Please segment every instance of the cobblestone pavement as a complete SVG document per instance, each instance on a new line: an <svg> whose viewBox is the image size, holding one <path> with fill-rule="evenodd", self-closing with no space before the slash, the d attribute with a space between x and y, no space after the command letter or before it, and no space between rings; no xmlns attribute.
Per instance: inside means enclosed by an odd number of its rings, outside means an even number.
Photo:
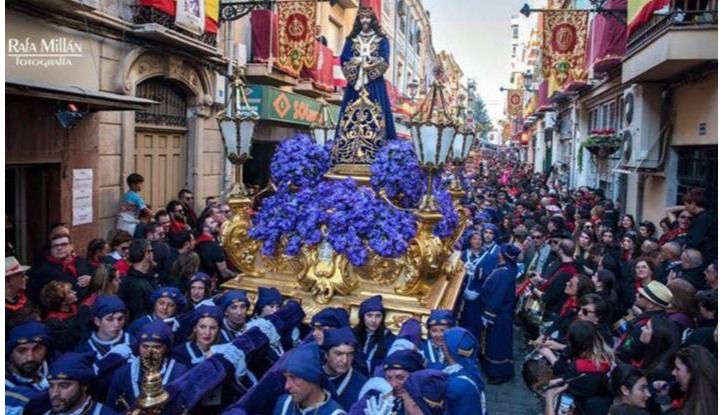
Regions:
<svg viewBox="0 0 723 415"><path fill-rule="evenodd" d="M515 366L515 376L513 380L504 384L498 385L494 385L486 384L486 398L488 415L536 415L542 413L542 407L539 401L527 387L522 379L521 370L521 366L526 353L524 349L524 339L522 334L515 328L514 354Z"/></svg>

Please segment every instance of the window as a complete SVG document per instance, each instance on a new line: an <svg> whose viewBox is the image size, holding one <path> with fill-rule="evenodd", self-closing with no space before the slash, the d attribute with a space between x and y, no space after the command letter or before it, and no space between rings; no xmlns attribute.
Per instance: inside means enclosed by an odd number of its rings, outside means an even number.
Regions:
<svg viewBox="0 0 723 415"><path fill-rule="evenodd" d="M512 46L512 58L516 58L517 52L517 46L518 45L514 44Z"/></svg>
<svg viewBox="0 0 723 415"><path fill-rule="evenodd" d="M514 39L518 39L519 37L519 26L517 25L513 25L512 28L512 38Z"/></svg>
<svg viewBox="0 0 723 415"><path fill-rule="evenodd" d="M691 188L701 188L705 189L706 197L706 206L708 206L713 210L717 210L717 146L686 146L677 148L678 158L678 165L677 174L678 178L677 199L677 204L682 205L682 198Z"/></svg>

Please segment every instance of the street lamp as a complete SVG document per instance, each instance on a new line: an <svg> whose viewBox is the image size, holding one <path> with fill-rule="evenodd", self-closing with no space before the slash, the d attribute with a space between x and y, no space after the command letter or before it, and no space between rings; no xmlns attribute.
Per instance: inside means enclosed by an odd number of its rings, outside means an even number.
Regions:
<svg viewBox="0 0 723 415"><path fill-rule="evenodd" d="M464 194L459 178L461 167L464 161L468 156L475 138L475 130L466 123L464 111L465 107L460 103L458 107L459 127L453 141L449 157L454 166L452 181L449 188L450 192L455 199L461 198Z"/></svg>
<svg viewBox="0 0 723 415"><path fill-rule="evenodd" d="M255 126L259 119L258 113L249 105L245 91L245 86L240 77L236 77L229 86L229 97L225 109L219 112L216 117L221 131L228 159L235 167L235 182L232 186L231 194L245 196L246 191L242 178L242 166L250 157L250 148Z"/></svg>
<svg viewBox="0 0 723 415"><path fill-rule="evenodd" d="M419 82L415 79L412 79L407 85L407 89L408 95L412 100L416 97L419 90L419 86L420 86Z"/></svg>
<svg viewBox="0 0 723 415"><path fill-rule="evenodd" d="M315 140L318 145L323 146L332 141L336 132L336 127L333 120L328 103L323 98L321 104L319 111L315 120L309 127Z"/></svg>
<svg viewBox="0 0 723 415"><path fill-rule="evenodd" d="M423 198L419 210L425 214L431 215L439 220L440 216L432 191L434 173L443 167L446 163L457 128L455 120L448 114L443 89L440 81L441 69L436 69L437 78L432 84L431 90L420 105L420 110L414 115L409 123L416 156L420 165L427 172L427 193Z"/></svg>

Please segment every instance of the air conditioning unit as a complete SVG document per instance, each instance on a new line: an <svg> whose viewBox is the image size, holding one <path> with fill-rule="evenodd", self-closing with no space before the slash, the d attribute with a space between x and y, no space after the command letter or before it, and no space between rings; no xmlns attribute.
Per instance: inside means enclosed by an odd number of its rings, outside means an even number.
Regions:
<svg viewBox="0 0 723 415"><path fill-rule="evenodd" d="M547 129L555 129L556 127L557 116L556 112L550 111L549 112L545 112L544 119L544 128Z"/></svg>
<svg viewBox="0 0 723 415"><path fill-rule="evenodd" d="M239 67L245 67L247 60L247 46L243 43L235 43L233 49L233 57L235 65Z"/></svg>
<svg viewBox="0 0 723 415"><path fill-rule="evenodd" d="M214 103L224 105L226 102L226 78L220 74L216 74L215 86Z"/></svg>
<svg viewBox="0 0 723 415"><path fill-rule="evenodd" d="M622 131L623 147L621 165L638 170L657 169L660 163L661 155L660 125L661 125L660 115L662 103L662 87L657 84L635 84L625 90L623 98L623 127Z"/></svg>

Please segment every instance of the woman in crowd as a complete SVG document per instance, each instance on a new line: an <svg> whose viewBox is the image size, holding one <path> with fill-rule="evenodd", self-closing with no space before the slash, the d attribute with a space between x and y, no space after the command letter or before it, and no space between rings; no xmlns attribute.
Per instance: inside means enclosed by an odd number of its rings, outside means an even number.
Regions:
<svg viewBox="0 0 723 415"><path fill-rule="evenodd" d="M186 297L188 302L189 309L197 308L196 307L205 300L211 298L211 282L210 278L207 274L200 272L195 272L189 280L189 286Z"/></svg>
<svg viewBox="0 0 723 415"><path fill-rule="evenodd" d="M624 364L620 364L611 371L609 385L610 393L615 397L614 402L610 410L610 415L649 415L647 408L651 394L648 386L648 382L642 371L630 365Z"/></svg>
<svg viewBox="0 0 723 415"><path fill-rule="evenodd" d="M41 302L44 312L44 322L50 330L53 344L57 351L63 352L73 349L86 335L92 319L92 313L89 307L79 307L77 295L71 283L57 281L51 281L44 286L40 294Z"/></svg>
<svg viewBox="0 0 723 415"><path fill-rule="evenodd" d="M91 267L91 271L94 273L103 262L103 257L109 254L110 250L108 243L104 239L100 238L97 238L90 241L87 248L86 253L86 257Z"/></svg>
<svg viewBox="0 0 723 415"><path fill-rule="evenodd" d="M381 365L395 337L387 328L385 322L386 314L381 295L377 295L369 298L361 303L359 307L358 318L358 323L353 330L359 346L362 352L366 374L373 374L374 370L377 366Z"/></svg>
<svg viewBox="0 0 723 415"><path fill-rule="evenodd" d="M637 233L636 228L636 224L634 218L631 214L625 214L622 218L619 225L619 235L623 235L627 233Z"/></svg>
<svg viewBox="0 0 723 415"><path fill-rule="evenodd" d="M717 414L717 373L714 356L707 350L700 346L695 345L681 349L675 354L675 358L673 374L682 394L673 400L670 413L678 415Z"/></svg>
<svg viewBox="0 0 723 415"><path fill-rule="evenodd" d="M187 290L190 278L198 272L200 267L200 256L195 252L191 251L191 252L180 254L171 267L171 271L164 283L169 286L173 286L183 291Z"/></svg>
<svg viewBox="0 0 723 415"><path fill-rule="evenodd" d="M687 281L681 278L676 278L669 282L667 286L673 295L673 297L667 311L669 320L675 323L678 327L679 333L683 333L685 330L694 328L697 315L697 310L696 289Z"/></svg>
<svg viewBox="0 0 723 415"><path fill-rule="evenodd" d="M89 290L97 295L117 295L121 284L121 278L116 269L108 264L102 264L95 272Z"/></svg>
<svg viewBox="0 0 723 415"><path fill-rule="evenodd" d="M634 350L629 361L624 362L642 370L646 375L649 381L664 379L670 380L672 367L671 364L671 358L678 349L680 342L680 334L675 324L670 321L663 315L656 315L649 320L643 327L640 335L639 350ZM622 356L618 354L618 359Z"/></svg>
<svg viewBox="0 0 723 415"><path fill-rule="evenodd" d="M593 323L586 321L575 321L570 325L568 337L569 347L560 356L540 350L543 355L553 366L553 372L557 377L567 380L569 387L567 392L573 396L576 407L586 414L607 414L608 401L606 406L599 403L607 401L607 373L612 368L613 360L613 353L597 333L597 329ZM596 403L588 405L588 400Z"/></svg>
<svg viewBox="0 0 723 415"><path fill-rule="evenodd" d="M652 222L648 221L642 221L639 227L640 239L645 241L646 240L650 240L655 242L657 241L654 237L656 231L656 227Z"/></svg>
<svg viewBox="0 0 723 415"><path fill-rule="evenodd" d="M667 218L660 219L659 224L661 231L661 235L659 239L659 242L661 245L668 242L674 238L673 234L674 230L671 219Z"/></svg>

